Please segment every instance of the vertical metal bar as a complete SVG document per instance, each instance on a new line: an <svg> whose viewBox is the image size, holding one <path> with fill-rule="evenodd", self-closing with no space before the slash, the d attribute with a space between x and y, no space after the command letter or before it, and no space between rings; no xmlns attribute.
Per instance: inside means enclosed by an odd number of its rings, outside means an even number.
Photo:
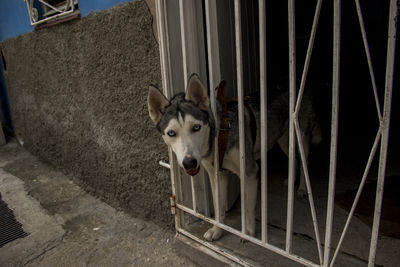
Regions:
<svg viewBox="0 0 400 267"><path fill-rule="evenodd" d="M192 200L193 210L198 211L197 204L197 194L196 189L194 184L195 184L194 178L195 177L191 176L191 186L192 196Z"/></svg>
<svg viewBox="0 0 400 267"><path fill-rule="evenodd" d="M240 174L241 196L241 211L242 233L245 233L246 225L246 215L245 204L246 200L245 189L245 146L244 139L245 141L244 120L244 106L243 81L242 58L242 45L241 22L241 4L240 0L235 0L234 4L235 16L235 35L236 47L237 81L238 100L239 114L239 135L240 165Z"/></svg>
<svg viewBox="0 0 400 267"><path fill-rule="evenodd" d="M156 2L157 24L159 40L160 60L163 87L164 93L168 99L171 97L171 76L172 78L171 72L169 56L168 41L168 34L165 5L165 1L161 0L157 0ZM178 202L182 200L182 195L180 181L180 173L177 168L176 159L170 147L169 150L170 170L172 189L172 195L176 196ZM174 217L175 221L175 226L178 230L184 222L183 219L183 215L181 211L177 211Z"/></svg>
<svg viewBox="0 0 400 267"><path fill-rule="evenodd" d="M166 25L167 27L166 12L164 2L163 0L157 0L156 3L157 21L157 25L159 41L160 62L163 87L165 96L168 98L171 98L170 89L172 87L171 80L172 75L171 70L169 63L168 42L167 38L168 38L167 30Z"/></svg>
<svg viewBox="0 0 400 267"><path fill-rule="evenodd" d="M208 61L209 79L210 97L211 107L216 125L220 125L217 119L216 97L214 88L218 85L218 83L221 78L220 70L219 53L218 38L217 11L216 2L211 0L205 0L206 26L207 39ZM215 191L219 197L219 180L218 178L219 164L218 139L218 129L216 135L214 141L214 164L215 172L214 176L215 186ZM220 222L220 214L216 212L219 210L220 204L220 198L218 197L213 201L216 201L216 205L215 218L217 222Z"/></svg>
<svg viewBox="0 0 400 267"><path fill-rule="evenodd" d="M328 192L327 211L326 224L325 237L324 258L323 265L328 267L331 247L331 241L333 221L334 201L335 190L337 155L337 142L339 107L339 93L340 71L340 39L341 33L340 29L341 23L341 0L334 0L333 41L333 59L332 104L331 131L330 156L330 164L329 181Z"/></svg>
<svg viewBox="0 0 400 267"><path fill-rule="evenodd" d="M390 2L388 38L386 71L385 86L385 94L383 115L380 126L382 133L379 165L375 207L372 232L368 266L374 266L375 262L381 211L386 168L387 154L389 135L391 104L393 81L393 76L395 61L396 31L396 27L398 8L398 0L391 0Z"/></svg>
<svg viewBox="0 0 400 267"><path fill-rule="evenodd" d="M185 90L186 90L188 78L188 64L187 60L188 56L187 54L186 37L186 25L184 15L185 17L185 1L183 0L179 0L179 8L180 22L181 36L182 50L183 68L184 80L184 84Z"/></svg>
<svg viewBox="0 0 400 267"><path fill-rule="evenodd" d="M251 49L253 53L252 54L253 57L255 62L257 62L258 51L257 50L257 42L256 44L257 38L257 34L256 27L252 27L253 40ZM254 85L251 87L254 88L256 91L258 87L259 89L260 84L258 79L257 70L257 64L253 65L254 69L251 74L253 75L253 78L250 78L255 81ZM258 5L256 5L255 1L250 1L252 7L251 11L255 13L256 9ZM252 19L250 23L255 24L258 22L256 20L253 16Z"/></svg>
<svg viewBox="0 0 400 267"><path fill-rule="evenodd" d="M266 68L266 23L265 4L264 0L259 0L259 24L260 68L260 90L261 118L260 122L261 126L261 190L261 236L262 242L266 243L268 242L267 215L267 85L266 81L267 77Z"/></svg>
<svg viewBox="0 0 400 267"><path fill-rule="evenodd" d="M182 54L183 66L184 80L184 84L185 90L187 89L187 85L189 76L189 66L188 62L189 52L187 48L187 44L186 42L188 37L187 35L187 31L186 26L187 24L185 20L185 15L190 7L189 5L192 4L188 1L180 0L179 2L180 24L181 32ZM191 177L191 182L192 200L193 210L198 211L197 204L197 191L195 185L195 179L192 175Z"/></svg>
<svg viewBox="0 0 400 267"><path fill-rule="evenodd" d="M288 193L287 216L286 249L288 253L292 253L292 244L293 222L294 187L295 173L295 148L295 138L294 117L293 115L295 106L296 92L296 53L295 30L295 5L294 0L289 0L288 3L289 48L289 116L290 120L289 125L289 159L288 182Z"/></svg>
<svg viewBox="0 0 400 267"><path fill-rule="evenodd" d="M381 120L382 119L380 103L379 102L376 83L372 63L366 32L364 22L360 5L359 0L355 0L357 12L359 20L364 46L368 64L371 79L371 83L372 83L375 100L377 112L379 120Z"/></svg>

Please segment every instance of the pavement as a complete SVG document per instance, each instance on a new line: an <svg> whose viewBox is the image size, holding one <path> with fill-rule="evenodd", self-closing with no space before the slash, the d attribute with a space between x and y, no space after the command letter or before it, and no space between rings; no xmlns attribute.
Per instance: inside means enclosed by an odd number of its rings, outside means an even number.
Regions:
<svg viewBox="0 0 400 267"><path fill-rule="evenodd" d="M115 209L84 191L68 177L35 157L21 147L16 143L12 142L0 147L0 190L1 198L14 213L16 220L20 222L28 236L10 242L0 248L0 266L197 266L191 261L177 252L173 229L165 229L150 222L135 218Z"/></svg>

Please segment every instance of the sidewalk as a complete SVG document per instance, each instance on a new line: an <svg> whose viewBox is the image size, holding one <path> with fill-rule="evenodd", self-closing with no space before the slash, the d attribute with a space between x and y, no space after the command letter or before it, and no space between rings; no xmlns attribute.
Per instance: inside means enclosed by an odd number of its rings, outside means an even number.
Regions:
<svg viewBox="0 0 400 267"><path fill-rule="evenodd" d="M48 165L40 161L15 143L10 143L0 147L0 190L1 198L13 211L16 218L22 225L28 236L13 241L0 248L0 266L172 266L197 266L189 260L179 255L174 248L174 230L166 230L152 223L131 217L113 208L85 192L68 178Z"/></svg>

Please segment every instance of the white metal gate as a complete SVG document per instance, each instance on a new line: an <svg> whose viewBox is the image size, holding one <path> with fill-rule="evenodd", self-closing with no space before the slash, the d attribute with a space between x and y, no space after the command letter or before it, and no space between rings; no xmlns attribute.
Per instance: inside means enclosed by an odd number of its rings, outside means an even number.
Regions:
<svg viewBox="0 0 400 267"><path fill-rule="evenodd" d="M288 0L289 66L290 119L289 126L289 159L286 234L286 248L280 248L269 243L267 227L267 152L266 148L267 136L266 126L267 112L267 64L266 53L267 39L265 30L266 20L264 0L259 0L258 4L259 16L259 41L261 120L261 215L261 239L245 234L246 215L244 211L245 196L241 193L241 231L220 222L218 213L213 220L210 216L206 181L192 179L190 183L192 195L191 206L184 204L182 193L183 188L181 174L172 151L169 151L173 199L171 199L177 233L188 237L224 256L242 265L252 265L236 255L198 237L183 227L188 214L215 225L243 239L307 266L330 266L334 264L358 202L373 160L379 147L379 166L373 224L370 243L368 265L374 267L376 255L387 157L395 58L396 26L399 4L397 0L390 0L387 40L386 72L383 109L380 105L374 71L361 8L359 0L355 0L356 7L375 100L379 126L355 198L339 240L337 244L332 244L332 227L334 216L334 211L338 131L340 64L341 18L341 0L333 0L333 56L331 125L329 181L326 222L324 242L321 242L320 233L302 138L299 127L298 116L308 72L322 4L322 0L317 0L314 17L303 67L300 86L296 89L296 47L295 0ZM188 0L170 1L156 0L163 88L167 98L174 94L177 86L173 80L181 70L174 70L176 60L174 53L180 54L184 85L179 88L185 88L188 77L192 72L203 73L200 77L204 79L208 75L208 88L216 88L221 78L218 45L218 27L216 1L205 0L204 4L206 47L201 47L202 40L197 40L202 37L199 21L193 14L203 7L202 1ZM300 156L306 180L308 199L311 212L318 255L318 261L314 262L294 253L292 249L294 192L295 184L295 161L296 147ZM242 29L240 0L234 0L237 91L239 106L240 158L240 174L243 178L245 173L244 132L243 94ZM168 15L173 9L179 17L178 29L170 26L174 24ZM209 90L213 113L216 113L216 98L214 90ZM208 73L204 73L207 69L204 60L195 57L201 52L208 62ZM241 179L240 191L244 192L246 179ZM170 40L180 38L178 42ZM218 181L215 185L218 193ZM218 157L217 150L214 157ZM334 249L333 256L330 249ZM207 85L207 80L202 81ZM217 137L215 143L219 142Z"/></svg>

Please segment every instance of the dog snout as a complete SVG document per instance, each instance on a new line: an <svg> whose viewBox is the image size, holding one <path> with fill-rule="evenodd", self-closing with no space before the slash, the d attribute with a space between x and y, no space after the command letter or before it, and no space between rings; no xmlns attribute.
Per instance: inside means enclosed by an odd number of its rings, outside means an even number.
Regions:
<svg viewBox="0 0 400 267"><path fill-rule="evenodd" d="M183 167L187 170L196 169L197 167L197 161L194 157L186 156L185 156L182 163L183 163Z"/></svg>

